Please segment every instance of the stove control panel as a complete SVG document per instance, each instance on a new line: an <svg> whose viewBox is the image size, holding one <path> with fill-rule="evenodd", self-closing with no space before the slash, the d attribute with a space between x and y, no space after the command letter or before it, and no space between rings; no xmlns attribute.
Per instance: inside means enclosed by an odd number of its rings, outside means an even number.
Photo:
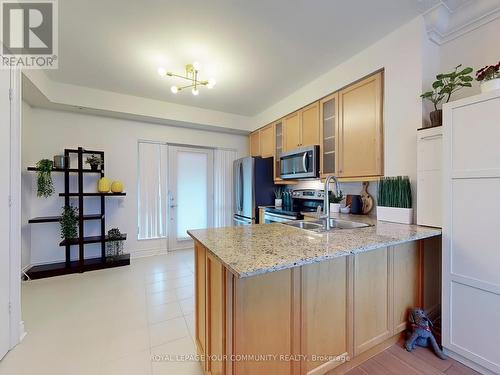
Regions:
<svg viewBox="0 0 500 375"><path fill-rule="evenodd" d="M323 200L324 198L324 190L303 189L297 189L292 192L292 197L295 199L304 199L319 200Z"/></svg>

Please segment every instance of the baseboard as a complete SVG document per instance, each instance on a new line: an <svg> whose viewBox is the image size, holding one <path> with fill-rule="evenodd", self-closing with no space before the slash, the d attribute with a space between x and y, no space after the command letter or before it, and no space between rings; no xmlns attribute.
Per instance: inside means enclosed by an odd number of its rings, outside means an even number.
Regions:
<svg viewBox="0 0 500 375"><path fill-rule="evenodd" d="M152 256L161 255L166 255L169 251L165 248L154 248L150 249L147 249L134 251L130 251L130 254L131 258L139 258Z"/></svg>
<svg viewBox="0 0 500 375"><path fill-rule="evenodd" d="M446 348L443 348L444 351L446 355L455 360L476 371L482 374L487 375L497 375L497 374L474 362L473 362L459 354L452 351Z"/></svg>

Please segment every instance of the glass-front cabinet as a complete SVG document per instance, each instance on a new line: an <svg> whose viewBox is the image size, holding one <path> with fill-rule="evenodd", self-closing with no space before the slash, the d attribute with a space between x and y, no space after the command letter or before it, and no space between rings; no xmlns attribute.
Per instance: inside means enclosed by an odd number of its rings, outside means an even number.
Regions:
<svg viewBox="0 0 500 375"><path fill-rule="evenodd" d="M274 170L274 179L277 181L281 180L280 177L280 157L283 150L283 124L282 120L278 120L275 124L274 128L275 132L275 147Z"/></svg>
<svg viewBox="0 0 500 375"><path fill-rule="evenodd" d="M321 177L331 174L336 173L338 162L336 154L338 147L338 93L333 94L320 100L320 121L321 143L320 170Z"/></svg>

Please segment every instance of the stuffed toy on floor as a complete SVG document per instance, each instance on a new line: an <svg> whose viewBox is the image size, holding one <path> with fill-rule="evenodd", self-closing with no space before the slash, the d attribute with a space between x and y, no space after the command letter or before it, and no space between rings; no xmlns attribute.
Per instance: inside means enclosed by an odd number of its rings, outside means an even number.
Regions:
<svg viewBox="0 0 500 375"><path fill-rule="evenodd" d="M414 349L416 345L424 347L428 347L430 344L436 355L443 360L448 358L439 347L433 334L431 331L432 322L428 318L423 310L418 308L415 308L410 310L409 318L412 328L412 332L405 345L407 351L410 352Z"/></svg>

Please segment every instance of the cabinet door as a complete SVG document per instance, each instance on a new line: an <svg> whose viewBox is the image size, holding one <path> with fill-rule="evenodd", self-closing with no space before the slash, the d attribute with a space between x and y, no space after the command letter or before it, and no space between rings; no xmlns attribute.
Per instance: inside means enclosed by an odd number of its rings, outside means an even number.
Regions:
<svg viewBox="0 0 500 375"><path fill-rule="evenodd" d="M354 290L353 294L354 306L354 355L356 356L384 341L392 336L392 282L390 249L384 248L359 254L354 256Z"/></svg>
<svg viewBox="0 0 500 375"><path fill-rule="evenodd" d="M340 91L339 96L339 148L340 153L339 176L344 177L363 177L383 175L383 155L382 114L382 73L377 73Z"/></svg>
<svg viewBox="0 0 500 375"><path fill-rule="evenodd" d="M349 266L352 257L341 257L336 259L308 265L302 267L301 288L302 295L301 300L302 323L301 330L301 354L309 356L310 360L302 361L301 374L311 373L320 366L323 373L343 363L337 360L327 360L335 356L352 356L351 349L351 339L348 314L349 309L348 302L350 294L348 290L351 286L349 280L352 271ZM317 360L313 362L312 357L316 356Z"/></svg>
<svg viewBox="0 0 500 375"><path fill-rule="evenodd" d="M337 144L338 136L338 93L334 93L320 101L320 132L321 142L320 169L321 177L324 177L329 174L334 174L337 169L337 158L336 152L338 148Z"/></svg>
<svg viewBox="0 0 500 375"><path fill-rule="evenodd" d="M274 156L274 151L275 147L274 142L275 142L274 129L274 125L272 124L265 127L260 130L260 154L263 158L272 157Z"/></svg>
<svg viewBox="0 0 500 375"><path fill-rule="evenodd" d="M204 358L206 351L206 250L199 242L195 241L195 287L195 303L196 307L195 309L196 313L195 318L195 340L198 354ZM202 363L204 369L206 369L206 362Z"/></svg>
<svg viewBox="0 0 500 375"><path fill-rule="evenodd" d="M295 112L284 119L284 151L288 151L300 147L300 121L299 112Z"/></svg>
<svg viewBox="0 0 500 375"><path fill-rule="evenodd" d="M393 281L394 287L394 334L404 331L407 327L407 321L409 309L418 306L422 306L420 299L421 294L420 263L419 243L416 241L395 246L392 250L393 252L393 260L394 268L393 273L394 277Z"/></svg>
<svg viewBox="0 0 500 375"><path fill-rule="evenodd" d="M210 374L217 375L221 375L225 374L225 361L222 359L224 354L226 354L225 341L226 337L225 310L226 312L224 287L225 283L225 269L219 261L209 254L206 256L206 279L207 291L206 295L207 317L207 355L212 358L207 361L207 369Z"/></svg>
<svg viewBox="0 0 500 375"><path fill-rule="evenodd" d="M300 111L301 133L301 138L300 145L303 146L318 145L320 142L320 136L319 131L320 127L319 122L319 102L316 102L306 107Z"/></svg>
<svg viewBox="0 0 500 375"><path fill-rule="evenodd" d="M250 155L253 156L260 156L260 130L259 130L250 134Z"/></svg>

